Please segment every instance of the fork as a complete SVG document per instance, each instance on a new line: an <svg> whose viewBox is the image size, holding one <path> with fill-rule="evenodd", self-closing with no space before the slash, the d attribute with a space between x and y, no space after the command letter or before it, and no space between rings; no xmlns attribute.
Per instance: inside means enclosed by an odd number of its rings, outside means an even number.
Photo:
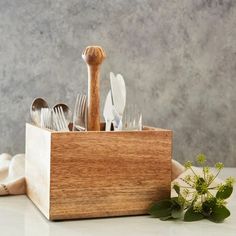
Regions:
<svg viewBox="0 0 236 236"><path fill-rule="evenodd" d="M119 130L130 130L128 131L134 130L139 131L137 130L142 130L142 114L138 109L137 105L135 104L136 105L131 105L127 106L122 119L122 127L119 127Z"/></svg>
<svg viewBox="0 0 236 236"><path fill-rule="evenodd" d="M80 131L85 131L87 126L86 121L86 116L87 110L86 108L87 104L87 100L86 95L79 93L77 96L74 110L73 117L73 131L79 130Z"/></svg>
<svg viewBox="0 0 236 236"><path fill-rule="evenodd" d="M62 107L55 107L53 110L53 121L54 129L58 131L69 131L69 130L65 117Z"/></svg>
<svg viewBox="0 0 236 236"><path fill-rule="evenodd" d="M41 108L41 112L39 113L40 115L40 124L41 128L53 129L52 124L52 109L48 108Z"/></svg>

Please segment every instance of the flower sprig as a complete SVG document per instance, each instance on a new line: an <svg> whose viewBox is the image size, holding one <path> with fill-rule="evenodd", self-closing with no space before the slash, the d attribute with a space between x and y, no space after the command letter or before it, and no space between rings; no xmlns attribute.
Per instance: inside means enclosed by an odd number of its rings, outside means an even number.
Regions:
<svg viewBox="0 0 236 236"><path fill-rule="evenodd" d="M230 212L226 206L227 202L226 201L231 195L233 191L233 186L236 180L232 177L227 178L223 183L215 184L214 183L219 174L224 167L223 163L219 162L215 164L216 174L212 173L210 168L206 164L207 160L205 154L199 154L196 159L199 164L202 168L202 174L200 174L193 169L192 162L188 161L184 164L185 168L190 170L192 174L188 174L183 178L181 179L185 186L181 186L178 182L173 184L173 188L178 196L163 200L159 202L155 203L150 207L149 212L152 216L159 218L162 220L177 219L182 218L186 221L195 221L200 220L205 218L217 223L224 221L224 219L230 216Z"/></svg>

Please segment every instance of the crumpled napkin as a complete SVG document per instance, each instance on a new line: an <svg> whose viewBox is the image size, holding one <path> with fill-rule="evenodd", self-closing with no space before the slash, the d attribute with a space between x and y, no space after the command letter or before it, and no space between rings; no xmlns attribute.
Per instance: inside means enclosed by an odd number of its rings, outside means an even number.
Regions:
<svg viewBox="0 0 236 236"><path fill-rule="evenodd" d="M25 183L25 155L23 154L18 154L14 156L12 156L6 153L4 153L0 155L0 196L7 195L12 195L25 194L26 190Z"/></svg>
<svg viewBox="0 0 236 236"><path fill-rule="evenodd" d="M6 153L4 153L0 155L0 196L7 195L17 195L24 194L26 193L25 174L25 154L18 154L12 157L12 156ZM177 182L181 183L181 179L185 176L189 174L191 175L192 174L189 170L185 170L184 166L182 165L178 162L174 160L172 160L172 183ZM200 172L200 168L194 167L196 172ZM217 179L213 182L219 183L220 181L221 180ZM171 194L172 196L175 194L173 190Z"/></svg>

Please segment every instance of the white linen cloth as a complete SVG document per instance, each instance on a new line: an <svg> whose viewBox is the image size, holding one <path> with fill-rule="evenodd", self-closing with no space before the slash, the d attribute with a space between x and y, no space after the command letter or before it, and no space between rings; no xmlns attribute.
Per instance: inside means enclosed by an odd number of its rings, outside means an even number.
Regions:
<svg viewBox="0 0 236 236"><path fill-rule="evenodd" d="M7 195L12 195L25 194L25 189L26 191L25 184L25 155L23 154L18 154L14 156L12 156L6 153L4 153L0 155L0 196Z"/></svg>

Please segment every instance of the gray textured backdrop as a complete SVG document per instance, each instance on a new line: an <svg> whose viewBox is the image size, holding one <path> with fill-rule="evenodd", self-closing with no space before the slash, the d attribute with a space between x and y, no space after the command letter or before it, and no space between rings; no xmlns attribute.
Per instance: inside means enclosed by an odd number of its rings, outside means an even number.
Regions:
<svg viewBox="0 0 236 236"><path fill-rule="evenodd" d="M86 91L87 83L87 74L86 67L81 58L81 53L87 45L95 44L103 46L108 56L102 67L102 78L101 82L102 104L109 87L109 72L122 73L126 80L129 101L138 103L142 109L145 123L154 126L174 129L174 158L181 161L194 158L197 153L202 152L209 156L211 163L218 160L222 160L229 166L236 166L236 0L135 0L131 1L123 0L95 0L91 1L73 0L0 0L0 152L9 152L13 154L24 151L24 122L29 119L29 107L34 97L40 96L46 98L51 105L63 101L73 106L77 91Z"/></svg>

